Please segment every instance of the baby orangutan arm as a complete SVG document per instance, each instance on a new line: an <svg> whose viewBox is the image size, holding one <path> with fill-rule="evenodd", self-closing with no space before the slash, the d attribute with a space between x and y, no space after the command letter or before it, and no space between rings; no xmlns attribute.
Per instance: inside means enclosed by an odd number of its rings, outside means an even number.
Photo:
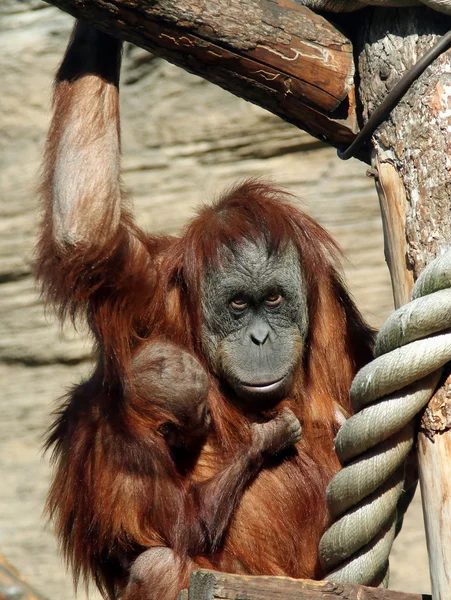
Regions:
<svg viewBox="0 0 451 600"><path fill-rule="evenodd" d="M301 437L301 425L290 409L284 408L271 420L265 423L253 425L251 445L229 465L210 479L195 486L192 490L195 502L193 508L201 526L190 530L197 533L197 539L191 538L185 555L175 552L172 548L164 547L151 548L141 554L132 566L128 585L123 600L175 600L180 590L187 586L191 571L197 568L208 566L208 559L220 546L234 512L247 486L264 465L265 460L280 454L298 442ZM205 555L207 563L203 563L202 559L196 558L197 554Z"/></svg>
<svg viewBox="0 0 451 600"><path fill-rule="evenodd" d="M247 486L264 466L266 461L282 453L300 441L302 429L298 419L290 409L284 407L273 419L265 423L253 424L251 445L240 454L236 456L234 461L210 479L197 485L195 489L195 495L198 507L200 521L205 530L205 534L208 545L208 552L215 552L220 546L235 511Z"/></svg>

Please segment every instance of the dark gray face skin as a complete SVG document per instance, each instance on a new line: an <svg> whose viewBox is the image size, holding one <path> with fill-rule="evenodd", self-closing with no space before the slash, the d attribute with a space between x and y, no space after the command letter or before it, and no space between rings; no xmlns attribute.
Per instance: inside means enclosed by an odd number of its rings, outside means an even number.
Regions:
<svg viewBox="0 0 451 600"><path fill-rule="evenodd" d="M293 245L269 257L265 243L248 243L232 251L226 249L222 268L206 273L202 289L203 329L202 342L204 351L214 371L233 388L239 397L247 402L261 405L276 402L286 395L291 383L294 370L302 356L303 348L308 329L308 317L306 287L297 252Z"/></svg>

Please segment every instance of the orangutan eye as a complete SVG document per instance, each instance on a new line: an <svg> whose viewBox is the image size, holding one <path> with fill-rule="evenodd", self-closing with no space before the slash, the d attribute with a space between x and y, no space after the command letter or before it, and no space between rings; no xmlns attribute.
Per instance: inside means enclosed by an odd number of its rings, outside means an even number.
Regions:
<svg viewBox="0 0 451 600"><path fill-rule="evenodd" d="M276 308L281 305L281 304L283 300L282 295L278 293L272 293L265 297L265 303L268 308Z"/></svg>
<svg viewBox="0 0 451 600"><path fill-rule="evenodd" d="M241 311L245 310L248 306L248 303L243 295L237 295L231 300L230 304L233 309L237 311Z"/></svg>

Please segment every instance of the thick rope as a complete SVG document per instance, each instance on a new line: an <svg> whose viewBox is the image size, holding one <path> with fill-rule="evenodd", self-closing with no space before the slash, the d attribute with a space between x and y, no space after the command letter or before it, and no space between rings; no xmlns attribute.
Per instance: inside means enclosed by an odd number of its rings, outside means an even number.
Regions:
<svg viewBox="0 0 451 600"><path fill-rule="evenodd" d="M428 403L440 378L442 366L451 359L451 333L444 330L451 328L451 288L451 266L451 252L433 262L420 277L414 289L412 302L394 313L387 321L378 336L376 346L376 359L358 373L352 385L351 396L356 414L342 426L335 441L337 453L344 467L333 479L327 491L329 509L335 521L320 541L320 557L328 579L358 584L378 585L388 580L388 558L400 519L400 500L404 483L404 462L414 443L413 417ZM369 6L402 7L423 5L440 12L451 14L451 0L295 0L300 4L317 11L350 12ZM354 154L355 150L352 145L341 156L345 159ZM370 138L374 128L368 127Z"/></svg>
<svg viewBox="0 0 451 600"><path fill-rule="evenodd" d="M297 3L310 8L315 11L346 12L351 12L365 7L369 5L374 6L397 7L404 7L424 5L434 10L448 14L451 14L451 0L296 0Z"/></svg>
<svg viewBox="0 0 451 600"><path fill-rule="evenodd" d="M320 543L321 562L330 580L366 585L377 585L387 578L389 553L397 530L399 503L404 483L404 462L414 443L414 431L413 418L430 400L440 379L442 368L451 358L451 313L451 285L451 250L428 265L419 278L414 288L411 302L397 310L385 323L376 340L376 358L356 375L351 387L351 398L356 414L343 424L335 440L337 454L344 467L332 480L327 491L327 501L334 523L325 533Z"/></svg>

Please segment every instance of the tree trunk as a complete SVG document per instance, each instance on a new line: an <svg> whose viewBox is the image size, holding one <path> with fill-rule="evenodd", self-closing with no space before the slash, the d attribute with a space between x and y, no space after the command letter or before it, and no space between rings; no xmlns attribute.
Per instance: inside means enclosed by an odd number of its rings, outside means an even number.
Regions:
<svg viewBox="0 0 451 600"><path fill-rule="evenodd" d="M193 73L201 76L235 94L259 105L318 138L337 146L349 145L358 129L354 96L354 62L352 46L348 39L327 20L292 0L208 0L108 0L47 0L78 18L82 18L105 31L144 48Z"/></svg>
<svg viewBox="0 0 451 600"><path fill-rule="evenodd" d="M379 128L373 139L374 153L373 159L382 211L386 243L386 256L392 278L396 306L408 302L413 282L428 262L440 254L451 242L450 180L451 108L451 57L449 53L438 58L415 83L392 113L390 119ZM365 12L359 26L359 52L360 96L363 108L363 118L367 119L397 81L451 26L451 19L423 8L406 9L371 9ZM451 386L447 381L433 399L423 417L419 439L419 463L433 593L435 599L451 597L451 429Z"/></svg>

